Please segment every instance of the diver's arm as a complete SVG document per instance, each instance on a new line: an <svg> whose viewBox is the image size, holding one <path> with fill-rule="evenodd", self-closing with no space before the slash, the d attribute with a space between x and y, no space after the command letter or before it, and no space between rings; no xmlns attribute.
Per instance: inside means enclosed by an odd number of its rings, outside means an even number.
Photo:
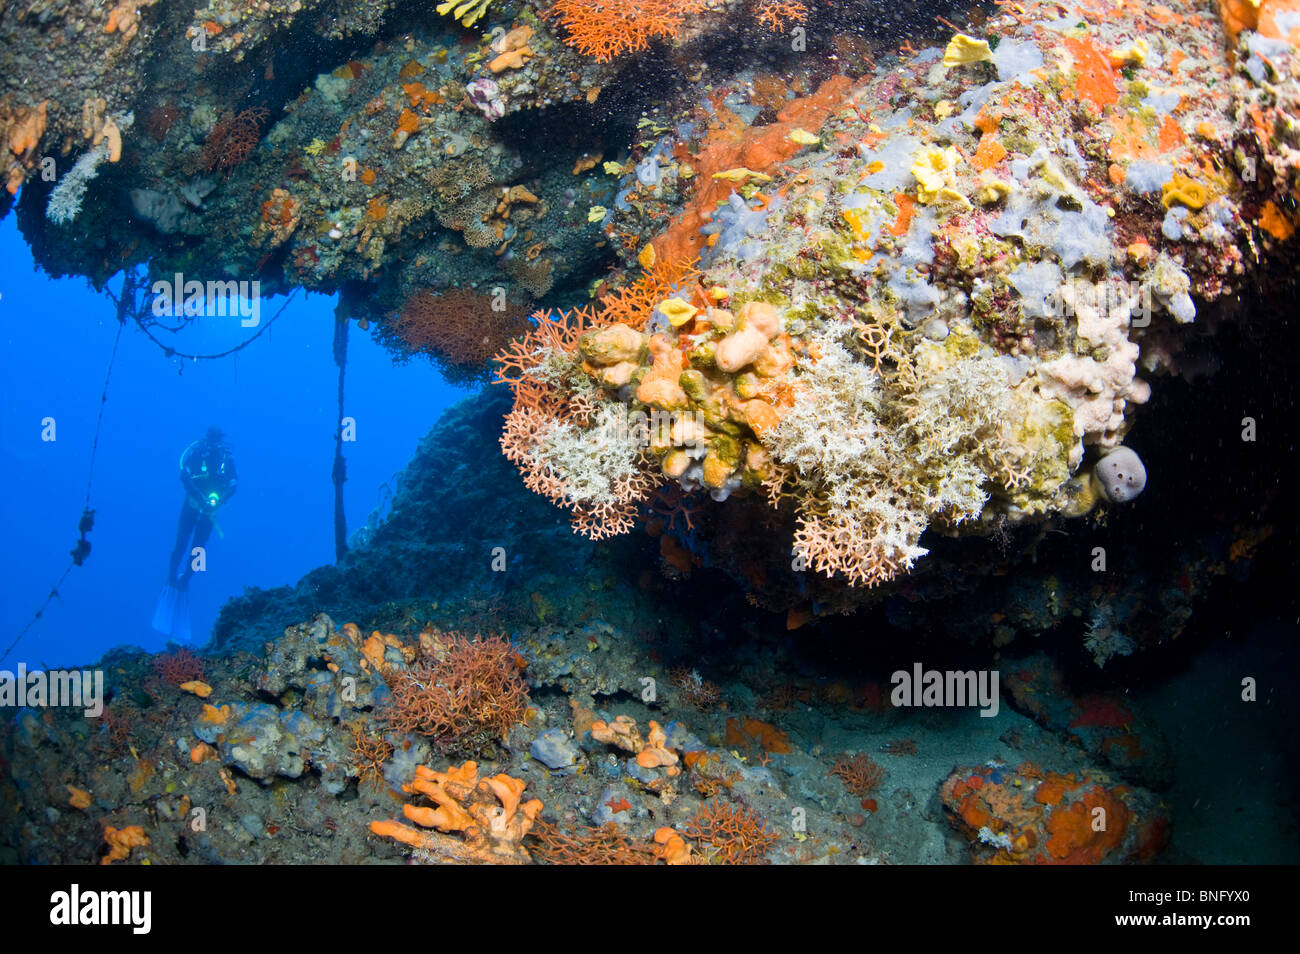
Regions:
<svg viewBox="0 0 1300 954"><path fill-rule="evenodd" d="M197 442L188 446L181 456L179 464L180 476L188 500L195 500L202 497L192 474L191 463L192 454L197 446Z"/></svg>
<svg viewBox="0 0 1300 954"><path fill-rule="evenodd" d="M202 495L192 475L187 471L182 471L181 478L187 500L194 501L201 499Z"/></svg>

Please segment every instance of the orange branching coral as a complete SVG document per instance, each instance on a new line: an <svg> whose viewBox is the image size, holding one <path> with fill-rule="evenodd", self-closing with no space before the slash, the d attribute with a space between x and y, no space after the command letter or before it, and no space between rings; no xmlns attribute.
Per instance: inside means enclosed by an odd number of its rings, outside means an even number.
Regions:
<svg viewBox="0 0 1300 954"><path fill-rule="evenodd" d="M416 779L402 788L404 792L426 796L437 808L406 803L403 807L404 817L421 827L415 828L396 821L371 821L370 832L407 845L439 862L493 864L531 864L531 856L522 843L543 806L539 799L522 800L525 781L502 774L480 780L476 762L469 761L440 773L421 765L416 768Z"/></svg>
<svg viewBox="0 0 1300 954"><path fill-rule="evenodd" d="M421 353L430 356L453 378L471 378L483 375L489 361L515 338L527 332L530 327L523 310L512 303L469 289L456 288L440 292L425 289L409 297L397 315L387 321L382 336L392 350L408 353Z"/></svg>
<svg viewBox="0 0 1300 954"><path fill-rule="evenodd" d="M576 349L579 336L596 325L596 315L591 309L580 308L555 314L548 310L533 313L532 320L537 326L514 340L496 355L497 370L496 383L509 384L518 399L521 390L533 396L527 386L535 380L533 376L551 352L568 353Z"/></svg>
<svg viewBox="0 0 1300 954"><path fill-rule="evenodd" d="M556 315L542 311L533 316L536 327L498 353L496 381L511 386L515 406L506 417L500 442L505 457L518 467L528 488L572 511L574 530L596 540L630 531L634 527L642 505L664 478L646 444L630 427L625 406L608 400L588 375L597 373L588 359L598 353L608 361L599 373L602 386L613 388L625 386L646 339L638 329L645 326L655 306L695 279L695 260L661 259L625 288L607 295L595 306Z"/></svg>
<svg viewBox="0 0 1300 954"><path fill-rule="evenodd" d="M657 845L633 842L613 821L599 828L579 828L569 833L562 832L558 827L544 820L539 820L531 832L531 837L537 840L531 852L541 862L558 865L653 865L657 858Z"/></svg>
<svg viewBox="0 0 1300 954"><path fill-rule="evenodd" d="M657 259L634 281L601 297L595 325L621 323L639 331L643 330L655 306L672 295L690 298L681 289L693 286L700 272L696 266L698 258Z"/></svg>
<svg viewBox="0 0 1300 954"><path fill-rule="evenodd" d="M884 768L864 753L858 753L850 759L846 756L836 760L829 774L839 777L849 792L862 799L878 788L886 774Z"/></svg>
<svg viewBox="0 0 1300 954"><path fill-rule="evenodd" d="M856 512L832 509L823 500L805 500L800 509L798 526L794 535L793 550L814 570L828 576L843 574L852 585L872 587L889 580L910 568L913 557L907 548L897 545L899 527L908 532L908 539L918 537L924 529L924 521L902 507L891 512L884 506L862 507ZM896 499L904 499L901 491L882 486L876 495L880 500L889 503Z"/></svg>
<svg viewBox="0 0 1300 954"><path fill-rule="evenodd" d="M539 407L544 395L552 395L559 389L548 387L535 387L538 370L549 354L571 354L576 351L579 340L585 333L615 324L623 324L638 331L644 328L655 306L670 296L683 293L679 289L693 282L699 274L697 257L671 259L659 257L636 279L618 290L606 293L595 307L579 308L555 314L548 310L535 313L531 318L536 327L514 339L496 355L497 371L496 382L508 384L515 393L517 407L521 402ZM553 405L545 408L548 412L561 413L563 405Z"/></svg>
<svg viewBox="0 0 1300 954"><path fill-rule="evenodd" d="M658 476L645 469L637 469L626 477L616 480L610 488L614 499L607 502L587 503L572 503L573 515L571 522L575 531L593 540L599 540L629 532L635 527L640 506L659 483Z"/></svg>
<svg viewBox="0 0 1300 954"><path fill-rule="evenodd" d="M394 746L380 735L374 734L366 730L361 720L346 725L352 737L352 753L359 784L369 783L374 789L379 789L383 781L383 764L390 758L394 751Z"/></svg>
<svg viewBox="0 0 1300 954"><path fill-rule="evenodd" d="M732 805L707 803L698 809L682 828L683 834L702 843L703 856L711 863L742 865L768 864L767 852L780 838L761 816L747 808Z"/></svg>
<svg viewBox="0 0 1300 954"><path fill-rule="evenodd" d="M384 672L392 697L380 714L394 731L419 733L439 740L472 742L475 732L503 739L509 729L522 721L527 708L527 688L520 674L520 659L504 636L470 639L451 631L432 639L422 659L407 669L391 668Z"/></svg>
<svg viewBox="0 0 1300 954"><path fill-rule="evenodd" d="M787 22L794 23L804 22L808 14L808 7L799 0L760 0L757 20L774 32L779 32L786 26Z"/></svg>
<svg viewBox="0 0 1300 954"><path fill-rule="evenodd" d="M110 825L105 825L104 841L108 848L108 852L101 860L101 865L109 865L116 861L126 860L134 848L141 847L147 847L150 843L150 839L144 832L142 826L134 825L118 829Z"/></svg>
<svg viewBox="0 0 1300 954"><path fill-rule="evenodd" d="M567 35L566 43L604 63L622 54L647 49L652 39L677 36L689 17L696 15L707 7L707 0L558 0L547 15L562 24Z"/></svg>
<svg viewBox="0 0 1300 954"><path fill-rule="evenodd" d="M684 530L688 532L695 529L692 517L696 516L701 508L700 504L678 484L671 484L658 490L650 501L649 512L653 520L647 524L647 531L652 537L662 533ZM678 519L682 521L682 528L677 526Z"/></svg>
<svg viewBox="0 0 1300 954"><path fill-rule="evenodd" d="M531 452L539 428L553 422L553 418L537 407L526 405L516 407L505 417L500 442L505 457L519 468L526 487L533 492L555 500L560 493L559 481L553 473L536 461Z"/></svg>

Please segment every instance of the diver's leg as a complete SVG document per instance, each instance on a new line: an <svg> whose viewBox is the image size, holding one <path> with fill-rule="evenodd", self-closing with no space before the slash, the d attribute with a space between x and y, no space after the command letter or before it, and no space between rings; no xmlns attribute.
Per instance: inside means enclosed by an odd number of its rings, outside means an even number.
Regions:
<svg viewBox="0 0 1300 954"><path fill-rule="evenodd" d="M188 566L187 554L189 537L194 528L198 513L190 504L187 498L182 504L181 512L178 519L176 539L168 566L167 581L169 585L173 584L182 573L182 568Z"/></svg>
<svg viewBox="0 0 1300 954"><path fill-rule="evenodd" d="M181 590L186 584L181 570L187 565L186 556L189 539L194 528L197 512L185 499L178 519L176 541L169 561L166 582L156 603L152 626L158 632L175 638L178 622L178 605L183 595ZM182 615L188 616L187 608Z"/></svg>
<svg viewBox="0 0 1300 954"><path fill-rule="evenodd" d="M193 520L193 536L189 544L190 548L184 553L184 571L178 585L183 589L187 588L194 573L192 547L205 547L213 527L211 519L205 514L195 512L195 516Z"/></svg>

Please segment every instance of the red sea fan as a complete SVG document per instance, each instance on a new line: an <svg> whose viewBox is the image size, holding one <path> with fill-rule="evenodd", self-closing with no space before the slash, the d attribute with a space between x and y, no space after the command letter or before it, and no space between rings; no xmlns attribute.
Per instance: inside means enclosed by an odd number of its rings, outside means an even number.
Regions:
<svg viewBox="0 0 1300 954"><path fill-rule="evenodd" d="M498 302L490 295L469 289L456 289L439 292L424 290L409 297L399 313L389 321L384 336L396 351L428 354L455 380L468 379L486 375L490 359L530 327L525 310L511 302Z"/></svg>
<svg viewBox="0 0 1300 954"><path fill-rule="evenodd" d="M179 686L187 682L203 679L204 667L202 660L189 649L183 647L170 652L157 655L153 660L154 673L165 683L173 686Z"/></svg>
<svg viewBox="0 0 1300 954"><path fill-rule="evenodd" d="M248 159L260 140L262 125L269 115L265 107L254 107L226 117L214 126L205 143L202 154L202 165L206 172L220 171L228 175L233 169Z"/></svg>

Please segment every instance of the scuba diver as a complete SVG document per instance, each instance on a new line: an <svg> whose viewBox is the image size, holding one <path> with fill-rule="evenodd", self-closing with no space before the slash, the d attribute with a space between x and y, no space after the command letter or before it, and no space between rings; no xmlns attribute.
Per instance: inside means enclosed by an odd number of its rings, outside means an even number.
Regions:
<svg viewBox="0 0 1300 954"><path fill-rule="evenodd" d="M191 555L194 547L204 547L215 525L215 512L235 493L237 477L233 457L219 428L209 429L202 439L191 444L180 457L180 478L186 493L178 521L175 544L169 560L166 582L155 609L153 629L183 643L188 642L190 637L188 586L195 570Z"/></svg>

